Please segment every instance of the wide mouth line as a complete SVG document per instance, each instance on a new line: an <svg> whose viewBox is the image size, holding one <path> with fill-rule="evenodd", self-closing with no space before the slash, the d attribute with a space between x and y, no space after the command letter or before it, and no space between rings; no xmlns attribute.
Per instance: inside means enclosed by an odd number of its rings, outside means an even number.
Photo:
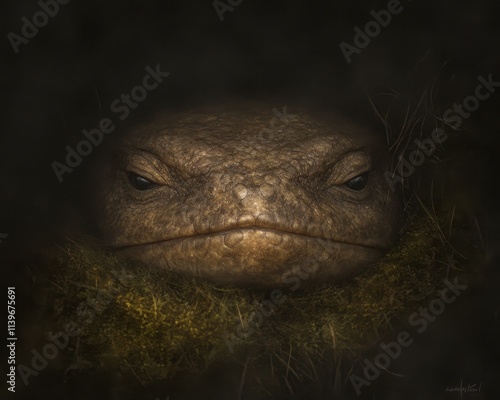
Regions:
<svg viewBox="0 0 500 400"><path fill-rule="evenodd" d="M369 248L376 250L383 251L387 250L385 247L352 242L335 238L326 238L326 237L310 235L299 232L295 232L290 230L265 227L255 226L239 226L234 227L186 235L181 235L169 238L162 239L146 242L113 246L109 247L119 250L134 247L151 245L174 241L186 239L192 239L207 236L205 237L229 234L238 231L258 231L271 232L279 234L291 235L311 239L315 239L353 246Z"/></svg>

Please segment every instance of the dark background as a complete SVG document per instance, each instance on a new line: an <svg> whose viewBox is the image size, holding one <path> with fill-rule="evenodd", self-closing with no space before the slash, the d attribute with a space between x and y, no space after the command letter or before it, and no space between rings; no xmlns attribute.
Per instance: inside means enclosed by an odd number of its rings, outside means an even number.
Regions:
<svg viewBox="0 0 500 400"><path fill-rule="evenodd" d="M6 36L10 32L21 34L23 15L30 19L41 7L34 1L7 2L2 5L2 25L0 176L0 232L10 234L0 245L0 250L14 258L32 248L39 250L57 241L73 224L77 230L87 224L80 214L82 203L82 178L99 151L99 147L60 185L51 169L51 161L64 159L66 145L74 146L82 139L81 130L95 128L101 118L110 115L109 103L142 82L145 67L158 65L170 74L112 135L119 135L126 125L160 107L188 106L195 99L209 101L223 96L269 98L314 101L349 114L384 132L385 127L376 117L369 99L384 113L388 113L388 125L393 137L399 132L407 111L428 121L475 91L478 74L500 80L500 52L499 5L494 1L401 1L403 9L348 65L338 45L343 41L353 44L354 26L362 28L372 18L369 11L386 9L387 1L244 1L220 20L211 1L73 1L61 6L58 14L15 54ZM479 287L419 344L408 357L410 378L381 380L368 391L382 398L400 398L397 393L420 393L421 398L442 398L444 382L493 382L493 378L500 377L498 331L498 225L500 221L497 201L500 93L495 93L465 122L461 132L448 132L454 136L441 156L452 160L454 182L469 200L488 246L481 254L485 268L484 285ZM490 384L481 396L492 395L496 389ZM437 351L447 345L444 355Z"/></svg>
<svg viewBox="0 0 500 400"><path fill-rule="evenodd" d="M64 160L66 144L74 147L83 138L80 130L95 128L102 117L110 116L110 103L141 82L147 65L160 64L162 70L172 73L118 128L115 135L136 117L162 105L184 104L194 98L210 99L219 96L258 96L265 98L280 94L285 100L313 99L332 109L349 112L368 123L376 121L369 99L384 113L389 112L389 123L394 134L398 134L407 111L428 117L440 117L445 109L473 92L479 75L495 74L500 63L500 34L497 27L498 7L494 1L463 2L449 1L402 1L403 9L360 54L353 54L351 64L347 63L339 47L341 41L353 44L354 26L362 27L373 18L369 12L388 8L386 1L332 2L281 1L263 2L246 0L226 14L221 22L211 1L168 2L152 1L73 1L60 6L59 13L48 22L28 44L22 44L16 56L6 36L10 32L21 34L23 15L30 20L41 7L33 1L9 2L3 6L3 85L1 152L2 196L0 210L10 210L1 215L3 230L26 237L38 224L54 226L54 217L63 214L61 199L81 187L77 179L99 151L94 151L61 186L51 168L51 162ZM465 128L472 126L478 131L476 144L490 150L497 142L499 122L494 118L500 96L492 95L467 121ZM386 129L378 122L378 130Z"/></svg>

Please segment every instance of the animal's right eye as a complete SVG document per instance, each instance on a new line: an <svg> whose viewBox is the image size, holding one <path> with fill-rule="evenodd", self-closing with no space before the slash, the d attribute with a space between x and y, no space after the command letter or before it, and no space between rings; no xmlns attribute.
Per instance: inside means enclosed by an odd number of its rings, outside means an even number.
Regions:
<svg viewBox="0 0 500 400"><path fill-rule="evenodd" d="M158 186L158 184L147 179L137 174L130 172L128 176L130 184L136 189L142 191L151 189Z"/></svg>
<svg viewBox="0 0 500 400"><path fill-rule="evenodd" d="M368 182L369 173L364 173L353 178L346 182L345 184L349 189L357 191L363 190L366 186Z"/></svg>

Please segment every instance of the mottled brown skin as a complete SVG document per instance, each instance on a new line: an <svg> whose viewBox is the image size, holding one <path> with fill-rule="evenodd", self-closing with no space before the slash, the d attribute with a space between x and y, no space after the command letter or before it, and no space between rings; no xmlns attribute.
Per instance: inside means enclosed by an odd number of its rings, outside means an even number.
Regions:
<svg viewBox="0 0 500 400"><path fill-rule="evenodd" d="M399 203L384 181L385 153L375 134L340 116L319 116L301 109L288 108L288 116L274 119L273 105L233 104L160 115L126 134L115 154L107 156L94 179L97 183L96 200L100 237L111 247L150 266L206 278L222 284L267 287L277 287L284 283L292 270L297 268L314 273L303 278L310 282L337 282L353 276L371 265L391 244L399 227ZM355 186L367 176L366 187ZM272 126L271 132L262 130Z"/></svg>

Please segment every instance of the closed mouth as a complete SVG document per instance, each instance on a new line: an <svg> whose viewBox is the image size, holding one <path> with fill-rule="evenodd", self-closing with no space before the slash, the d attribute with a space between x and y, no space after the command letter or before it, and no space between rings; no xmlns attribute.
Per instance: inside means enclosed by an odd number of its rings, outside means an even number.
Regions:
<svg viewBox="0 0 500 400"><path fill-rule="evenodd" d="M379 251L387 251L386 247L353 242L336 238L329 238L320 236L310 235L301 232L297 232L285 229L272 228L256 226L242 226L240 227L234 227L187 235L179 235L174 237L138 243L112 246L111 247L118 250L122 249L166 243L193 239L206 238L225 235L233 233L257 232L270 233L281 235L285 235L305 239L303 240L312 239L321 240L348 246L353 246L366 248Z"/></svg>

